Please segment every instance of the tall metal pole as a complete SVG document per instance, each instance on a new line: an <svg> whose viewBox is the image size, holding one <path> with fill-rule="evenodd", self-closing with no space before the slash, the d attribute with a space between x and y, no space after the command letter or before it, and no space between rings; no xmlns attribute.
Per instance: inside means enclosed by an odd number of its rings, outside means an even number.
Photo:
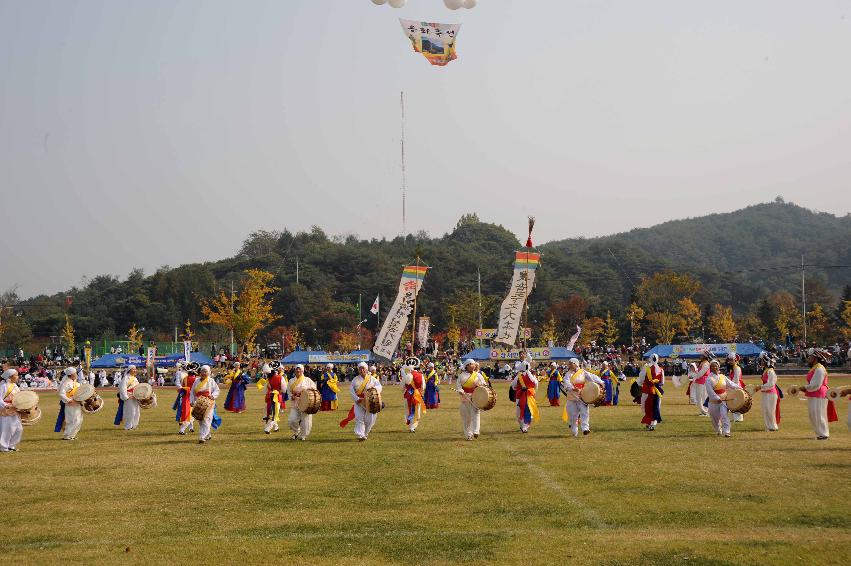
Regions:
<svg viewBox="0 0 851 566"><path fill-rule="evenodd" d="M233 323L231 320L230 339L230 349L231 355L234 355L234 340L233 327ZM231 281L231 301L230 306L231 304L232 317L234 312L234 303L233 305L234 297L234 290L233 281Z"/></svg>
<svg viewBox="0 0 851 566"><path fill-rule="evenodd" d="M806 311L805 281L804 257L802 254L801 261L802 289L802 310L803 332L803 340L805 347L807 343L807 334Z"/></svg>
<svg viewBox="0 0 851 566"><path fill-rule="evenodd" d="M481 279L480 270L477 266L477 276L478 298L478 316L479 327L480 331L483 327L482 312L481 285ZM479 343L479 347L483 346L482 345L482 338L480 338Z"/></svg>
<svg viewBox="0 0 851 566"><path fill-rule="evenodd" d="M296 258L296 283L299 284L299 260L297 255Z"/></svg>
<svg viewBox="0 0 851 566"><path fill-rule="evenodd" d="M406 228L406 180L405 157L405 120L404 97L404 91L400 91L401 122L401 166L402 184L401 188L402 192L402 236L403 238L407 235Z"/></svg>
<svg viewBox="0 0 851 566"><path fill-rule="evenodd" d="M358 344L358 350L362 349L361 348L361 336L362 314L362 295L363 294L359 293L358 300L358 318L359 322L357 326Z"/></svg>

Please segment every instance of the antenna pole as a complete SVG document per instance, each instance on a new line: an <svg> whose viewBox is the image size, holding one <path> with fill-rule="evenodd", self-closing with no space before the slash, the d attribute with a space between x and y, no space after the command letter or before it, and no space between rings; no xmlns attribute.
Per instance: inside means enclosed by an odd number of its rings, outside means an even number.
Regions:
<svg viewBox="0 0 851 566"><path fill-rule="evenodd" d="M401 187L402 195L402 235L403 239L407 235L406 226L406 180L405 157L405 118L404 95L404 91L400 91L401 123L401 167L402 183Z"/></svg>

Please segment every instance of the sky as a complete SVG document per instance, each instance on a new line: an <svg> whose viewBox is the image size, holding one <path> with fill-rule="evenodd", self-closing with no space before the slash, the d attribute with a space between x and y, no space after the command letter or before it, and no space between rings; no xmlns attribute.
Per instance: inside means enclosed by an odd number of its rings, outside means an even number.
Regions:
<svg viewBox="0 0 851 566"><path fill-rule="evenodd" d="M65 290L101 273L125 277L136 266L150 274L160 267L232 256L248 234L257 229L301 231L317 224L330 234L393 238L401 233L400 92L404 91L408 233L447 234L463 213L474 212L525 237L526 215L536 215L536 242L609 234L680 218L734 210L780 197L809 208L845 216L851 206L851 1L749 0L480 0L473 10L449 11L440 0L409 0L403 9L372 5L371 0L31 0L0 0L0 205L6 218L0 239L0 291L16 286L20 297ZM413 51L397 20L401 18L460 24L457 61L435 68Z"/></svg>

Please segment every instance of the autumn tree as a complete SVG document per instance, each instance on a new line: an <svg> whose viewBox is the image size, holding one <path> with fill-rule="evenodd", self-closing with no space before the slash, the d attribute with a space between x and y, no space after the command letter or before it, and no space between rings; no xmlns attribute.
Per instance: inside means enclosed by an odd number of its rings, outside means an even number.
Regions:
<svg viewBox="0 0 851 566"><path fill-rule="evenodd" d="M134 323L128 331L127 338L128 336L128 344L127 348L129 353L136 353L138 349L142 344L144 339L142 333Z"/></svg>
<svg viewBox="0 0 851 566"><path fill-rule="evenodd" d="M615 344L619 337L619 331L617 321L611 316L611 312L607 310L607 315L600 334L604 344L611 346Z"/></svg>
<svg viewBox="0 0 851 566"><path fill-rule="evenodd" d="M563 336L571 336L575 331L575 327L580 324L585 318L589 305L587 300L580 295L576 294L572 294L568 298L554 302L547 311L545 317L554 319L559 334ZM583 335L585 330L583 327Z"/></svg>
<svg viewBox="0 0 851 566"><path fill-rule="evenodd" d="M841 332L845 340L851 340L851 300L846 300L842 302L843 307L839 316L841 324L840 332Z"/></svg>
<svg viewBox="0 0 851 566"><path fill-rule="evenodd" d="M691 338L694 330L699 329L702 323L701 309L691 298L685 297L679 300L678 315L680 318L682 333Z"/></svg>
<svg viewBox="0 0 851 566"><path fill-rule="evenodd" d="M725 342L729 342L735 339L737 332L735 323L732 312L732 308L725 305L715 304L713 308L713 313L709 316L708 325L711 333L718 339Z"/></svg>
<svg viewBox="0 0 851 566"><path fill-rule="evenodd" d="M358 348L358 336L356 332L341 331L343 330L332 333L332 345L337 349L343 352L350 352Z"/></svg>
<svg viewBox="0 0 851 566"><path fill-rule="evenodd" d="M647 312L660 312L677 313L680 307L680 301L684 298L692 299L701 287L700 283L689 274L680 274L673 272L658 272L643 279L636 289L636 302Z"/></svg>
<svg viewBox="0 0 851 566"><path fill-rule="evenodd" d="M549 316L541 328L541 341L543 346L547 346L551 343L556 344L559 338L559 332L554 317Z"/></svg>
<svg viewBox="0 0 851 566"><path fill-rule="evenodd" d="M62 330L61 336L67 348L67 357L72 358L75 352L75 329L71 322L70 318L67 313L65 316L65 324Z"/></svg>
<svg viewBox="0 0 851 566"><path fill-rule="evenodd" d="M206 318L203 322L219 326L233 332L234 338L240 345L240 350L253 351L255 340L260 330L280 317L272 313L272 303L269 297L279 290L269 284L274 276L270 273L259 269L249 269L244 271L245 277L238 292L228 293L221 291L218 297L202 301L201 309Z"/></svg>
<svg viewBox="0 0 851 566"><path fill-rule="evenodd" d="M781 338L785 339L786 335L792 335L796 329L801 328L802 324L802 319L801 312L798 310L795 299L789 292L781 291L772 294L769 299L776 312L776 317L774 323L777 330Z"/></svg>
<svg viewBox="0 0 851 566"><path fill-rule="evenodd" d="M655 337L658 343L670 343L676 334L682 323L679 315L668 311L651 312L646 318L649 332Z"/></svg>
<svg viewBox="0 0 851 566"><path fill-rule="evenodd" d="M817 344L825 345L831 340L832 330L830 322L826 313L820 304L815 304L810 312L807 313L808 333L811 342Z"/></svg>
<svg viewBox="0 0 851 566"><path fill-rule="evenodd" d="M582 331L577 341L580 346L588 346L597 341L603 331L604 323L604 319L597 317L591 317L583 320L580 325L581 325Z"/></svg>
<svg viewBox="0 0 851 566"><path fill-rule="evenodd" d="M641 327L641 323L645 315L645 311L635 303L631 303L627 311L626 315L630 325L631 335L631 339L634 343L634 337L640 333Z"/></svg>

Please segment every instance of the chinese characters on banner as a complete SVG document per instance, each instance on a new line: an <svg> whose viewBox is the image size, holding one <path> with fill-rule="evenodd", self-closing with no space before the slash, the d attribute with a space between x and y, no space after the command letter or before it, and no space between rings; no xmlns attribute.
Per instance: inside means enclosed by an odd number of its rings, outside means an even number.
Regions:
<svg viewBox="0 0 851 566"><path fill-rule="evenodd" d="M184 340L184 358L187 363L190 362L192 347L192 343L190 340L186 340L185 342Z"/></svg>
<svg viewBox="0 0 851 566"><path fill-rule="evenodd" d="M461 24L442 24L400 19L400 23L404 32L411 42L414 51L420 53L433 65L444 66L457 57L455 46L457 35Z"/></svg>
<svg viewBox="0 0 851 566"><path fill-rule="evenodd" d="M408 266L404 268L397 296L386 318L373 348L373 352L377 355L387 359L391 359L401 339L414 305L414 300L422 285L425 274L428 268L424 266Z"/></svg>
<svg viewBox="0 0 851 566"><path fill-rule="evenodd" d="M515 255L514 271L509 292L501 307L497 332L494 341L514 347L520 326L523 307L534 285L535 273L540 261L540 254L535 253L518 251Z"/></svg>
<svg viewBox="0 0 851 566"><path fill-rule="evenodd" d="M421 348L426 348L429 336L430 324L430 317L420 317L418 323L417 341Z"/></svg>

